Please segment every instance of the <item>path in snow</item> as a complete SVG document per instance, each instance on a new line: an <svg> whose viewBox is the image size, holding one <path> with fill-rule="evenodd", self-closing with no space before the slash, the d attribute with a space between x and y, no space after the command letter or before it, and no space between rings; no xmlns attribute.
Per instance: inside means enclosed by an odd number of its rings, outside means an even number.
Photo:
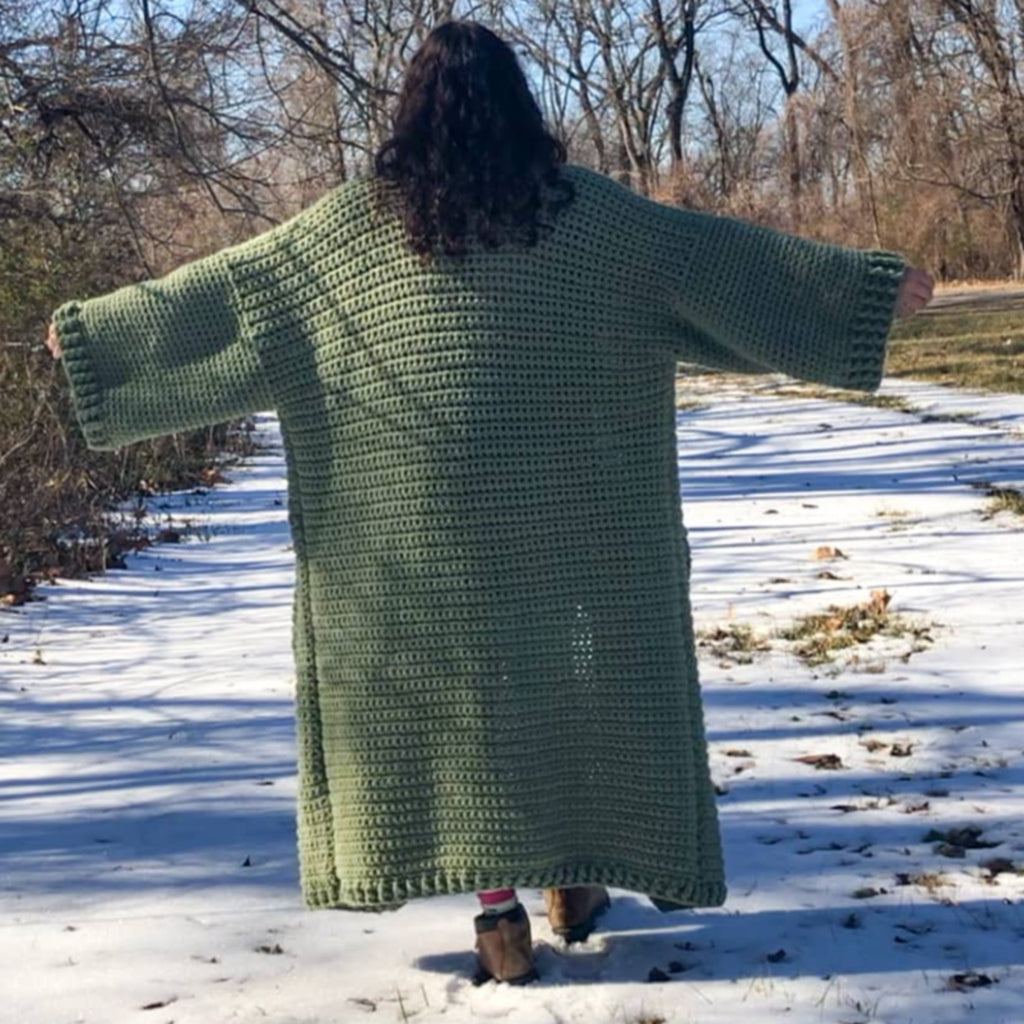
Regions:
<svg viewBox="0 0 1024 1024"><path fill-rule="evenodd" d="M693 555L692 594L698 631L748 624L764 635L808 612L865 601L876 588L890 592L890 610L928 627L928 639L882 638L837 656L837 667L809 668L776 638L745 665L713 645L700 647L707 724L726 847L730 899L724 907L662 915L641 896L614 890L615 905L586 944L565 950L547 927L540 890L525 890L542 980L524 989L472 983L472 895L415 900L391 915L302 909L294 839L295 764L290 638L293 574L280 439L273 414L256 418L267 447L206 494L183 492L152 500L153 510L208 526L210 538L130 554L126 570L40 588L46 599L0 613L0 1020L30 1024L149 1022L306 1024L374 1020L561 1022L728 1022L782 1018L790 1022L1018 1022L1024 990L1024 876L981 864L1024 865L1023 524L1006 513L984 518L985 494L970 483L1024 484L1024 397L967 395L930 385L887 379L881 393L903 394L932 413L975 411L979 423L939 420L866 406L774 395L771 377L742 389L713 376L683 380L680 395L711 404L678 413L681 487ZM972 825L977 848L936 850L927 831ZM834 754L842 767L825 771L794 758ZM847 556L824 562L811 557L820 544Z"/></svg>

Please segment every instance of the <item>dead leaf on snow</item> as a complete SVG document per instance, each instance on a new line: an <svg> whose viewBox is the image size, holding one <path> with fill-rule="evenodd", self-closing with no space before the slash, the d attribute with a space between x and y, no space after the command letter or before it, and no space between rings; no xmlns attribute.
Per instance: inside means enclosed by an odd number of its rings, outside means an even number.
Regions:
<svg viewBox="0 0 1024 1024"><path fill-rule="evenodd" d="M148 1010L165 1007L165 1006L169 1005L177 1000L177 996L173 996L165 1000L152 1002L152 1003L145 1004L139 1009Z"/></svg>
<svg viewBox="0 0 1024 1024"><path fill-rule="evenodd" d="M873 752L887 748L890 744L873 738L868 738L870 739L858 741L861 746L865 747L868 751Z"/></svg>
<svg viewBox="0 0 1024 1024"><path fill-rule="evenodd" d="M951 990L960 991L967 991L971 989L990 985L999 979L994 979L987 975L971 971L970 972L954 974L947 981L946 987Z"/></svg>
<svg viewBox="0 0 1024 1024"><path fill-rule="evenodd" d="M839 755L831 753L825 754L813 754L800 756L792 759L799 762L809 764L820 770L834 770L841 769L843 765Z"/></svg>
<svg viewBox="0 0 1024 1024"><path fill-rule="evenodd" d="M839 549L835 547L827 545L821 545L815 549L813 558L817 560L836 559L847 559L848 557Z"/></svg>

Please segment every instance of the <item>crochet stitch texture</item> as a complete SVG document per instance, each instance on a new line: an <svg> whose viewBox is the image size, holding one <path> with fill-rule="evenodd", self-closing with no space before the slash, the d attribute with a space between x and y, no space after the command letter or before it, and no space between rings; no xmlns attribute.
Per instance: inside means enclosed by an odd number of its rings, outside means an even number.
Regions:
<svg viewBox="0 0 1024 1024"><path fill-rule="evenodd" d="M464 263L443 256L426 268L406 248L399 220L372 217L367 176L343 183L277 227L164 275L57 308L54 317L77 414L88 446L101 449L274 408L285 445L296 574L292 619L299 784L297 818L302 891L307 907L383 908L432 893L603 883L694 906L721 905L727 888L709 765L689 597L690 557L677 470L675 376L678 361L751 373L780 372L808 381L865 391L878 388L904 260L898 253L827 245L724 217L659 204L582 165L566 164L578 196L535 248L487 251L476 243Z"/></svg>

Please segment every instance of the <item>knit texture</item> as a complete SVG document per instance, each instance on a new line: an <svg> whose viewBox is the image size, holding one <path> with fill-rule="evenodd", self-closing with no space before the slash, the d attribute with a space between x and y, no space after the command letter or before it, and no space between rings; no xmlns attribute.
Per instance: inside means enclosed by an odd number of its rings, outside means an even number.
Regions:
<svg viewBox="0 0 1024 1024"><path fill-rule="evenodd" d="M418 896L499 888L606 884L694 906L719 906L727 898L722 849L709 767L689 596L690 558L677 471L675 376L678 361L747 372L781 372L808 381L871 392L879 385L904 259L896 253L840 247L654 202L581 165L567 164L577 197L536 248L488 251L475 242L465 262L442 256L426 268L407 249L399 220L372 217L367 177L354 178L271 230L158 278L59 307L54 316L78 415L89 446L102 449L271 408L278 413L285 448L296 575L292 620L299 780L297 845L307 907L384 908Z"/></svg>

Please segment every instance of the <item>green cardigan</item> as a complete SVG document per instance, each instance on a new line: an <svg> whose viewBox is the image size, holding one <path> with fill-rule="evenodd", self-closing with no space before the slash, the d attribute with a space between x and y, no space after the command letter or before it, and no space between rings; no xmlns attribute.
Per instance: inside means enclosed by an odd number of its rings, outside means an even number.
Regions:
<svg viewBox="0 0 1024 1024"><path fill-rule="evenodd" d="M690 559L677 475L675 376L678 361L746 372L780 372L808 381L865 391L878 388L905 260L896 253L826 245L724 217L658 204L581 165L566 164L578 196L536 248L487 251L475 242L465 263L444 256L428 267L406 249L400 221L371 217L367 176L343 183L277 227L166 274L56 309L54 318L78 417L89 447L103 449L273 408L278 415L285 449L296 573L292 620L299 782L297 847L307 907L391 908L412 897L515 885L539 887L602 883L693 906L721 905L727 896L721 841L708 760L689 597Z"/></svg>

